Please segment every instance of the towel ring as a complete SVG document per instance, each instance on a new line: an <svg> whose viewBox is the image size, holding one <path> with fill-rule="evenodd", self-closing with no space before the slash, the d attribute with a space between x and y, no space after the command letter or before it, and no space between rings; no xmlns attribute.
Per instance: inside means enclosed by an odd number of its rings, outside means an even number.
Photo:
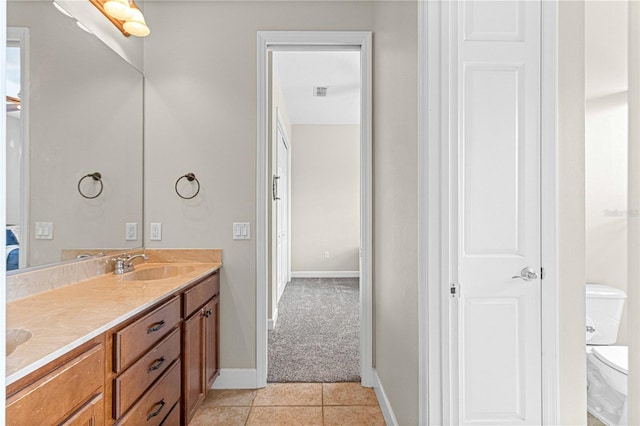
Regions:
<svg viewBox="0 0 640 426"><path fill-rule="evenodd" d="M81 196L87 199L94 199L100 196L103 191L104 187L102 180L102 176L100 172L95 172L86 175L81 178L78 183L77 188ZM95 181L99 182L100 188L97 194L93 196L88 196L81 191L81 185L84 179L91 177Z"/></svg>
<svg viewBox="0 0 640 426"><path fill-rule="evenodd" d="M182 198L183 199L192 199L197 196L200 190L200 184L194 173L190 172L178 178L178 179L175 184L175 190L178 196ZM195 181L197 185L197 189L196 191L192 196L186 197L181 194L178 189L178 184L181 180L186 178L188 180L187 181L191 182Z"/></svg>

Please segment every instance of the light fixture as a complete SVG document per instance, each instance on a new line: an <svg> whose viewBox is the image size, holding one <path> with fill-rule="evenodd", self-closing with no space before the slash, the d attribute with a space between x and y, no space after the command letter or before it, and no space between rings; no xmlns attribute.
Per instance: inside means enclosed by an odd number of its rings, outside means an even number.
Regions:
<svg viewBox="0 0 640 426"><path fill-rule="evenodd" d="M112 24L118 28L125 37L132 35L140 37L145 37L150 34L150 30L138 6L136 5L134 0L89 0Z"/></svg>
<svg viewBox="0 0 640 426"><path fill-rule="evenodd" d="M146 23L146 22L142 13L135 3L132 3L131 8L132 13L132 17L124 22L123 27L129 34L140 37L145 37L150 34L150 30Z"/></svg>
<svg viewBox="0 0 640 426"><path fill-rule="evenodd" d="M107 0L103 5L105 12L109 14L112 17L116 19L125 21L131 19L133 13L128 0Z"/></svg>
<svg viewBox="0 0 640 426"><path fill-rule="evenodd" d="M60 4L55 1L53 1L53 4L56 9L61 13L67 16L67 17L74 18L71 14L64 9Z"/></svg>

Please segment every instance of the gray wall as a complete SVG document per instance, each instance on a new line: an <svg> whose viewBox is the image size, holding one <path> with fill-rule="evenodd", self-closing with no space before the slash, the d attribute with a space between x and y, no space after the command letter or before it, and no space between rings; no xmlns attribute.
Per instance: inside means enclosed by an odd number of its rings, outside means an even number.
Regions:
<svg viewBox="0 0 640 426"><path fill-rule="evenodd" d="M226 368L255 368L255 240L232 241L232 221L255 222L256 30L374 30L374 154L375 310L376 366L399 422L403 424L417 424L417 244L415 229L417 222L417 115L417 6L415 2L331 2L315 1L293 2L182 2L147 2L145 14L154 34L145 41L144 61L146 78L145 222L163 222L163 242L144 241L146 247L218 247L223 249L224 266L221 277L221 367ZM181 201L173 191L174 180L188 171L195 172L203 186L200 195L192 201Z"/></svg>
<svg viewBox="0 0 640 426"><path fill-rule="evenodd" d="M293 125L293 136L291 176L291 233L292 271L359 271L360 219L359 202L360 166L359 162L360 148L359 125ZM326 251L330 254L328 259L323 258Z"/></svg>
<svg viewBox="0 0 640 426"><path fill-rule="evenodd" d="M586 281L585 248L585 8L584 2L558 2L558 24L557 125L558 145L557 149L558 221L558 252L557 256L559 285L558 303L559 321L559 389L558 401L560 416L560 424L586 424L585 298L584 285Z"/></svg>
<svg viewBox="0 0 640 426"><path fill-rule="evenodd" d="M403 425L418 425L418 329L417 184L418 180L417 159L417 3L399 2L375 2L374 9L374 154L374 242L375 360L376 368L399 423Z"/></svg>

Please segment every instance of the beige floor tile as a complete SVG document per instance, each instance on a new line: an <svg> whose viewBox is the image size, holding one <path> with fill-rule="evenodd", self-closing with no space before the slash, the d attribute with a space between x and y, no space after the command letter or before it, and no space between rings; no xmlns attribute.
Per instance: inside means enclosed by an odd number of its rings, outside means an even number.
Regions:
<svg viewBox="0 0 640 426"><path fill-rule="evenodd" d="M276 384L269 384L266 388L258 389L255 397L253 401L254 406L322 406L322 383L278 383Z"/></svg>
<svg viewBox="0 0 640 426"><path fill-rule="evenodd" d="M379 426L384 426L385 422L381 411L379 407L375 406L323 406L324 425L327 426Z"/></svg>
<svg viewBox="0 0 640 426"><path fill-rule="evenodd" d="M322 406L289 407L277 406L262 407L254 406L251 409L247 423L247 426L271 426L303 426L322 425L323 421Z"/></svg>
<svg viewBox="0 0 640 426"><path fill-rule="evenodd" d="M348 405L371 406L378 406L378 402L374 390L370 388L361 387L360 383L325 383L323 386L323 405Z"/></svg>
<svg viewBox="0 0 640 426"><path fill-rule="evenodd" d="M202 406L197 412L188 426L245 426L251 407L206 407Z"/></svg>
<svg viewBox="0 0 640 426"><path fill-rule="evenodd" d="M203 407L230 407L251 406L256 394L256 390L251 390L226 389L222 390L210 390L207 395L203 403Z"/></svg>

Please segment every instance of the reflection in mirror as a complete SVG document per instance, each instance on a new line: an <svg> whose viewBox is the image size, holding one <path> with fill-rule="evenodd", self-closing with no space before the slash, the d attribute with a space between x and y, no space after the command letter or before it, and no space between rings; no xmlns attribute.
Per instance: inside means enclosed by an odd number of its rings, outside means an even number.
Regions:
<svg viewBox="0 0 640 426"><path fill-rule="evenodd" d="M8 42L7 103L7 241L8 247L7 270L51 264L83 255L140 247L142 239L142 102L143 78L141 74L94 36L81 30L75 20L56 11L51 1L8 1L7 8ZM94 172L100 173L100 179L94 179Z"/></svg>

